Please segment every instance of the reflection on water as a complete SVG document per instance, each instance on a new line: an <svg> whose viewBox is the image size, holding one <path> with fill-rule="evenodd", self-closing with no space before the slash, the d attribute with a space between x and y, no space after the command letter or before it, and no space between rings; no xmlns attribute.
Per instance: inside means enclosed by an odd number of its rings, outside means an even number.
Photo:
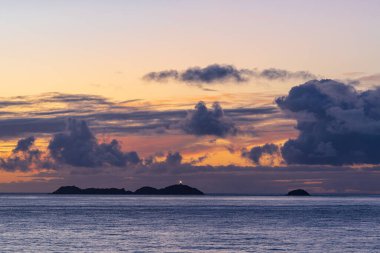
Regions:
<svg viewBox="0 0 380 253"><path fill-rule="evenodd" d="M108 196L63 196L38 194L28 195L2 194L0 198L0 240L1 252L108 252L129 251L152 252L245 252L276 251L299 252L380 252L380 197L304 197L211 196L189 197Z"/></svg>

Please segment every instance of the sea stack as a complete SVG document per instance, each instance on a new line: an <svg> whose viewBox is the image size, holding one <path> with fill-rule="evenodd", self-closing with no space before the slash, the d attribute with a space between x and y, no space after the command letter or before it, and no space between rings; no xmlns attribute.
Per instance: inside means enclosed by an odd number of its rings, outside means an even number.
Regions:
<svg viewBox="0 0 380 253"><path fill-rule="evenodd" d="M298 189L290 191L289 191L287 195L288 196L310 196L310 194L306 191L302 189Z"/></svg>

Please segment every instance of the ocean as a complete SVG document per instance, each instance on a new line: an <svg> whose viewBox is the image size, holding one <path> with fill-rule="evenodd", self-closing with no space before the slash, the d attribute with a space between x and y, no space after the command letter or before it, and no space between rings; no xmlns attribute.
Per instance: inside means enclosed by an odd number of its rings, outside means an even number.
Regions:
<svg viewBox="0 0 380 253"><path fill-rule="evenodd" d="M42 194L0 194L0 252L219 252L380 252L380 196L341 197L337 196L303 197L271 196L198 196L194 197L176 196L106 196L96 195L86 196L80 195L70 196Z"/></svg>

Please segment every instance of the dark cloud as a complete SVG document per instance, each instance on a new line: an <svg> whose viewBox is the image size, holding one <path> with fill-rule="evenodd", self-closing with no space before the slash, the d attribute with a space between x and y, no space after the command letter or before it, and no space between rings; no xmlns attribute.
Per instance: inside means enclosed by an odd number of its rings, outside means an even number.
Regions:
<svg viewBox="0 0 380 253"><path fill-rule="evenodd" d="M73 119L68 120L68 131L64 133L55 134L49 144L48 148L53 158L59 162L74 166L91 167L95 167L107 165L122 167L131 164L137 164L140 160L136 152L128 153L123 153L117 140L113 140L109 143L103 143L99 144L96 138L90 130L86 122Z"/></svg>
<svg viewBox="0 0 380 253"><path fill-rule="evenodd" d="M113 140L109 143L98 143L98 141L87 125L87 122L75 119L69 119L67 122L67 131L53 135L50 141L46 152L33 148L35 140L34 136L26 138L20 139L9 157L4 158L0 158L0 168L7 171L26 171L46 169L59 168L63 165L70 165L76 167L105 167L109 166L124 167L131 165L138 165L141 161L136 151L128 152L123 152L117 140Z"/></svg>
<svg viewBox="0 0 380 253"><path fill-rule="evenodd" d="M117 120L133 120L142 122L146 123L150 121L156 122L160 120L164 123L172 123L179 120L187 115L188 112L185 110L171 110L163 111L143 110L138 111L126 112L109 112L105 113L101 112L94 114L88 115L89 118L95 119L100 121ZM274 114L278 112L278 108L272 107L260 107L256 108L239 108L225 109L223 110L226 115L230 117L242 117L255 115Z"/></svg>
<svg viewBox="0 0 380 253"><path fill-rule="evenodd" d="M75 110L69 109L71 110L56 110L48 111L36 112L32 112L31 115L42 116L61 115L72 114L76 114L80 112L81 113L89 113L93 111L89 110L80 110L82 111Z"/></svg>
<svg viewBox="0 0 380 253"><path fill-rule="evenodd" d="M229 80L237 82L242 82L247 81L245 74L245 70L237 70L234 66L230 65L221 65L213 64L215 65L210 65L204 68L194 67L195 68L190 68L181 73L181 81L190 82L202 83L223 82Z"/></svg>
<svg viewBox="0 0 380 253"><path fill-rule="evenodd" d="M172 79L184 82L195 83L209 83L231 81L239 82L243 82L247 81L247 76L248 72L243 69L238 69L231 65L225 65L213 64L215 65L210 65L203 68L197 67L193 67L185 70L181 72L174 70L156 72L152 72L147 74L143 77L145 80L156 81L166 81Z"/></svg>
<svg viewBox="0 0 380 253"><path fill-rule="evenodd" d="M252 148L248 151L249 150L243 150L242 155L242 156L247 158L254 162L256 164L260 164L260 160L263 155L275 155L280 153L280 147L274 144L266 144L262 146L256 146Z"/></svg>
<svg viewBox="0 0 380 253"><path fill-rule="evenodd" d="M131 152L127 152L123 155L125 156L125 160L127 161L127 164L137 164L141 162L142 161L139 156L137 152L133 151L129 151Z"/></svg>
<svg viewBox="0 0 380 253"><path fill-rule="evenodd" d="M42 152L37 149L32 149L32 148L36 139L32 136L27 138L19 140L16 146L9 157L5 158L0 158L0 168L6 171L12 171L10 172L19 171L26 172L34 169L39 170L44 169L48 169L52 168L52 163L48 158L42 157Z"/></svg>
<svg viewBox="0 0 380 253"><path fill-rule="evenodd" d="M161 81L176 80L182 82L200 84L204 83L208 84L215 83L219 83L229 81L240 83L249 81L252 78L260 78L270 80L278 80L282 81L294 79L308 80L317 79L317 76L307 71L294 71L296 72L273 68L265 69L261 71L248 69L239 69L232 65L225 65L213 64L203 68L199 67L195 67L189 68L183 71L172 70L168 70L156 72L150 72L143 77L143 80L163 82Z"/></svg>
<svg viewBox="0 0 380 253"><path fill-rule="evenodd" d="M151 72L145 75L143 78L147 80L164 81L166 81L170 79L177 79L179 78L179 74L178 71L174 70L168 70L164 71L156 72Z"/></svg>
<svg viewBox="0 0 380 253"><path fill-rule="evenodd" d="M24 151L28 151L33 144L34 144L35 138L36 137L32 136L24 139L20 139L17 144L17 145L13 151L14 152Z"/></svg>
<svg viewBox="0 0 380 253"><path fill-rule="evenodd" d="M197 165L197 164L202 162L210 156L208 154L204 154L206 155L203 155L194 159L194 158L188 163L192 165Z"/></svg>
<svg viewBox="0 0 380 253"><path fill-rule="evenodd" d="M166 158L165 162L170 165L180 165L182 161L182 155L178 152L173 152L175 153L169 152L166 157Z"/></svg>
<svg viewBox="0 0 380 253"><path fill-rule="evenodd" d="M54 118L36 118L22 117L20 114L19 118L1 119L0 122L0 136L4 137L17 136L24 134L31 134L42 133L40 134L49 133L53 133L64 130L65 119L60 117Z"/></svg>
<svg viewBox="0 0 380 253"><path fill-rule="evenodd" d="M119 112L111 113L113 112L104 113L100 112L89 116L98 120L143 120L141 121L148 120L155 120L164 118L165 119L176 119L184 117L186 115L186 111L184 110L159 111L140 110L142 111L123 112Z"/></svg>
<svg viewBox="0 0 380 253"><path fill-rule="evenodd" d="M380 193L378 167L371 167L358 169L342 166L318 165L292 165L284 167L252 166L245 167L232 165L224 166L194 166L192 162L188 163L182 162L180 153L168 153L164 162L140 163L135 167L131 167L127 170L116 170L112 167L104 166L95 169L91 168L74 168L70 166L65 169L44 171L28 177L28 182L0 184L1 191L9 191L13 192L24 191L50 192L63 185L78 185L92 187L126 187L130 189L136 189L144 185L150 185L158 187L172 184L181 180L185 183L196 187L208 193L212 193L285 194L289 189L303 188L312 193ZM2 168L8 171L29 171L33 169L42 168L44 159L40 155L33 155L33 151L40 151L33 149L33 142L28 148L12 152L12 159L0 160ZM260 153L272 153L276 148L263 145L259 151ZM30 143L33 138L20 139L21 143ZM131 151L132 156L137 157ZM30 155L25 158L29 151Z"/></svg>
<svg viewBox="0 0 380 253"><path fill-rule="evenodd" d="M336 81L330 80L322 80L320 81L310 81L298 86L292 88L287 96L278 98L276 102L280 108L288 113L288 115L298 121L296 127L299 131L299 136L295 139L288 140L284 145L281 150L283 157L288 164L330 164L334 165L351 164L380 164L380 89L369 90L364 92L359 92L352 87Z"/></svg>
<svg viewBox="0 0 380 253"><path fill-rule="evenodd" d="M137 100L131 100L120 102L114 102L100 96L77 94L48 93L35 96L21 96L2 101L3 105L9 106L0 112L0 138L7 138L22 137L29 135L39 137L43 135L59 133L65 130L65 123L68 118L73 118L91 123L93 133L131 133L154 134L167 133L171 131L177 131L178 123L182 121L188 113L186 109L170 110L161 110L160 106L151 105L147 103L137 105L133 104ZM237 125L243 125L253 121L258 121L267 120L271 117L277 117L279 114L278 108L266 106L255 108L232 108L224 110L225 115L233 122ZM17 106L17 108L10 107L11 105ZM188 104L183 104L180 106L188 106Z"/></svg>
<svg viewBox="0 0 380 253"><path fill-rule="evenodd" d="M33 113L27 117L21 115L15 115L17 118L0 119L0 136L4 138L7 137L24 136L26 134L38 135L36 134L52 134L62 132L65 128L65 123L68 117L95 123L92 130L96 132L107 130L107 133L126 133L147 132L157 133L170 130L172 126L177 124L185 118L188 113L186 110L176 110L160 111L148 110L128 111L129 109L125 107L125 112L115 111L110 110L106 112L100 111L96 112L92 111L86 114L82 109L78 110L60 110L48 112L43 112ZM265 115L269 116L278 117L278 109L274 107L260 107L258 108L233 108L224 110L225 116L229 118L237 124L241 123L266 120ZM29 117L33 115L50 117L52 118ZM62 112L68 116L61 116Z"/></svg>
<svg viewBox="0 0 380 253"><path fill-rule="evenodd" d="M187 133L197 135L213 135L223 137L230 134L233 135L237 133L237 129L234 123L230 119L225 116L222 108L219 103L215 103L212 105L212 109L208 109L204 102L198 102L195 107L195 110L189 112L185 120L181 124L181 128Z"/></svg>

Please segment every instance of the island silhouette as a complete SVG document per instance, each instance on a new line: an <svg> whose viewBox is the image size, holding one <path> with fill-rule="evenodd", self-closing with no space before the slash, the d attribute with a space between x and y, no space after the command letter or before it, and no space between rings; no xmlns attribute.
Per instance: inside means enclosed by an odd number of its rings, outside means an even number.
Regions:
<svg viewBox="0 0 380 253"><path fill-rule="evenodd" d="M290 196L310 196L310 194L306 191L302 189L298 189L290 191L289 191L287 195Z"/></svg>
<svg viewBox="0 0 380 253"><path fill-rule="evenodd" d="M158 189L153 187L145 186L139 189L134 192L127 190L123 188L120 189L116 188L90 188L82 189L78 187L74 186L62 186L51 194L92 194L97 195L95 194L104 195L204 195L203 192L195 188L191 187L187 185L179 184L174 185L168 186L164 188Z"/></svg>

